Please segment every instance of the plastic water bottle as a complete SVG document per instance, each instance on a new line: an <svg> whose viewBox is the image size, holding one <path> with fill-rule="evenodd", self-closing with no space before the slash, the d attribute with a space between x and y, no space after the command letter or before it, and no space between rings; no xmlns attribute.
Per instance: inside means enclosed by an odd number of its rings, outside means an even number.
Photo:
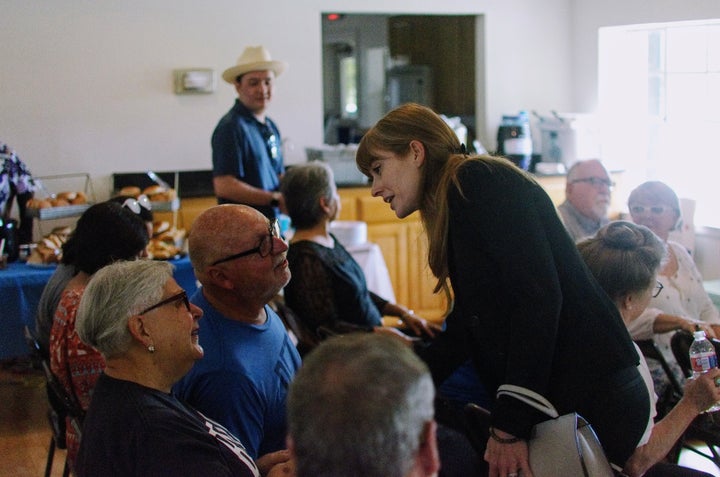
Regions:
<svg viewBox="0 0 720 477"><path fill-rule="evenodd" d="M718 361L714 346L707 338L704 331L700 330L693 333L694 340L689 349L689 355L693 372L693 377L695 378L702 374L707 372L711 369L717 367ZM720 410L720 403L716 403L705 412L711 412Z"/></svg>

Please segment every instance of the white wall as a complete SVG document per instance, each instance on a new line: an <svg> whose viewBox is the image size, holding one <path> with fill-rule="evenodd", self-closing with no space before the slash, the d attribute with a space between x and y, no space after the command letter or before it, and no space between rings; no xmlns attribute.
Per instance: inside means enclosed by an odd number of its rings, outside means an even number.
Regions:
<svg viewBox="0 0 720 477"><path fill-rule="evenodd" d="M233 63L246 45L265 44L275 58L289 61L290 67L277 82L276 96L270 112L294 147L287 160L291 163L304 160L304 147L322 142L322 80L320 12L339 11L358 13L484 14L485 38L478 36L479 72L478 85L479 137L494 147L494 134L501 115L521 109L572 110L570 29L572 0L515 0L504 2L473 0L397 0L391 3L383 0L276 0L249 4L235 0L4 0L0 15L0 137L14 147L36 176L69 172L90 172L99 200L110 194L110 173L147 170L210 169L210 135L218 119L228 110L234 99L233 89L220 80L216 93L209 95L179 96L173 94L172 69L190 67L211 67L219 73Z"/></svg>

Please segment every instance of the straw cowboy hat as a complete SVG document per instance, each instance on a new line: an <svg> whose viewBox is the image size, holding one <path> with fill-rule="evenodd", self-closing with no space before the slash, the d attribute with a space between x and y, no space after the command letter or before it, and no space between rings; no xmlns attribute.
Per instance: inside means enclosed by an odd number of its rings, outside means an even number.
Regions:
<svg viewBox="0 0 720 477"><path fill-rule="evenodd" d="M280 75L285 70L287 66L286 62L272 60L269 52L262 46L250 46L246 48L238 59L236 65L225 70L222 74L223 79L227 82L233 84L238 76L251 71L260 71L269 70L273 71L276 77Z"/></svg>

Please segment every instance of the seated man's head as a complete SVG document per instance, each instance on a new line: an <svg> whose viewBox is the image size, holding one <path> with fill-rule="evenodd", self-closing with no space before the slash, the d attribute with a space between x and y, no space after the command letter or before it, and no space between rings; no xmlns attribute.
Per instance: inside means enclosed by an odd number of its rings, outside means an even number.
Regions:
<svg viewBox="0 0 720 477"><path fill-rule="evenodd" d="M577 162L568 170L565 194L567 201L571 204L583 215L593 220L600 220L607 217L611 199L611 192L613 185L607 170L599 160L593 159Z"/></svg>
<svg viewBox="0 0 720 477"><path fill-rule="evenodd" d="M189 254L196 277L204 287L206 297L210 294L216 299L224 302L267 303L287 284L291 276L286 257L288 245L281 237L276 219L269 220L262 214L252 207L234 204L226 204L213 207L200 214L194 222L188 238Z"/></svg>
<svg viewBox="0 0 720 477"><path fill-rule="evenodd" d="M369 333L353 333L327 339L310 353L291 385L288 397L289 448L296 459L298 477L316 477L344 475L361 475L365 477L398 477L435 475L439 468L433 405L434 387L427 367L408 347L395 338Z"/></svg>

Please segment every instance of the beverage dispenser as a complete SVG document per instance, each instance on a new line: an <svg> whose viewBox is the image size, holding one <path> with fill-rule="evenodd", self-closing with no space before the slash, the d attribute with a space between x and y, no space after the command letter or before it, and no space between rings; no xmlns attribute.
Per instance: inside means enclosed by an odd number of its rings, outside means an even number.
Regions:
<svg viewBox="0 0 720 477"><path fill-rule="evenodd" d="M521 111L518 115L503 115L502 121L498 129L497 138L497 149L496 154L508 158L519 167L525 170L529 169L531 165L533 148L529 118L525 111Z"/></svg>

